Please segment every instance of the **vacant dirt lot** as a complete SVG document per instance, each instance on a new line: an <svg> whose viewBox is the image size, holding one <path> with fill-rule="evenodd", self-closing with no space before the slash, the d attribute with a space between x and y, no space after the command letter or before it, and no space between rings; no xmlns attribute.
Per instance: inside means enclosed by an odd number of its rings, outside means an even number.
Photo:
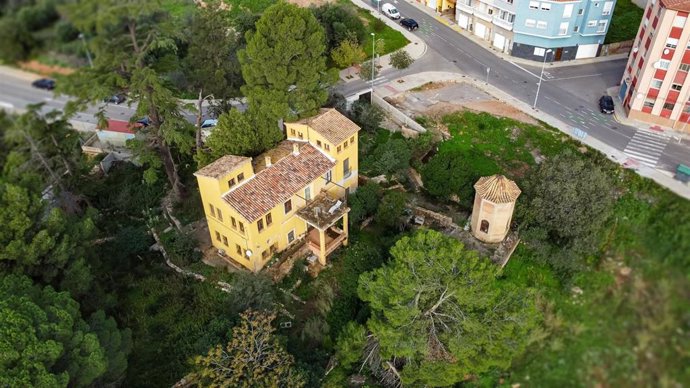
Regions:
<svg viewBox="0 0 690 388"><path fill-rule="evenodd" d="M527 114L495 99L488 94L470 85L463 83L431 83L415 89L387 98L389 102L411 115L422 115L439 118L449 113L466 109L478 112L486 112L498 116L506 117L532 124L539 124L536 120Z"/></svg>

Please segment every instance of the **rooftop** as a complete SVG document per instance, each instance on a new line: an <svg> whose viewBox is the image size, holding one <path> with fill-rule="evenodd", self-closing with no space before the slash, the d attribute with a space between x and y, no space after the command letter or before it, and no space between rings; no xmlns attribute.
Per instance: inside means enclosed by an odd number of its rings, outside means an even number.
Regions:
<svg viewBox="0 0 690 388"><path fill-rule="evenodd" d="M299 123L307 125L327 139L330 142L335 145L342 143L345 140L359 131L360 127L339 112L333 108L328 109L321 109L318 115L298 121Z"/></svg>
<svg viewBox="0 0 690 388"><path fill-rule="evenodd" d="M213 162L195 172L194 175L207 177L217 179L228 173L236 167L245 162L250 160L250 158L241 156L230 155L226 155Z"/></svg>
<svg viewBox="0 0 690 388"><path fill-rule="evenodd" d="M661 1L665 8L673 10L686 12L690 12L690 0L661 0Z"/></svg>
<svg viewBox="0 0 690 388"><path fill-rule="evenodd" d="M304 207L297 211L296 215L304 220L311 225L319 229L325 229L331 226L347 212L349 211L344 202L341 200L333 198L325 192L323 192L317 196Z"/></svg>
<svg viewBox="0 0 690 388"><path fill-rule="evenodd" d="M480 197L494 203L507 203L514 202L521 193L521 191L514 181L511 180L502 175L494 175L487 177L481 177L474 185L476 192Z"/></svg>
<svg viewBox="0 0 690 388"><path fill-rule="evenodd" d="M299 144L299 154L291 153L278 161L258 172L252 177L223 196L224 200L251 223L262 217L271 209L289 199L299 191L332 168L336 164L314 147L307 143L286 142L290 144ZM282 143L278 148L285 147Z"/></svg>
<svg viewBox="0 0 690 388"><path fill-rule="evenodd" d="M134 127L135 129L136 125L131 124L127 121L115 120L107 120L107 128L98 128L99 130L115 132L131 134L135 134Z"/></svg>

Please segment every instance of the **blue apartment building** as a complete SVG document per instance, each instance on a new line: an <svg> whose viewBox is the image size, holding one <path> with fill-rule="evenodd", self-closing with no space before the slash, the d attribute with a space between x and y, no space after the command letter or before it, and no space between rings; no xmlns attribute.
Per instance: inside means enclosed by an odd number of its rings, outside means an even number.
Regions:
<svg viewBox="0 0 690 388"><path fill-rule="evenodd" d="M596 57L607 33L615 5L615 0L587 0L565 1L521 0L458 0L456 4L456 19L458 26L489 42L494 49L522 58L549 62Z"/></svg>

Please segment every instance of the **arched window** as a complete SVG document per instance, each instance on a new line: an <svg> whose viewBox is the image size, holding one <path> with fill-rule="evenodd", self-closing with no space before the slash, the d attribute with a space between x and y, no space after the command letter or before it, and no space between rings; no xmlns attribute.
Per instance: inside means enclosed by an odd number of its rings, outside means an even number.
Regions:
<svg viewBox="0 0 690 388"><path fill-rule="evenodd" d="M480 231L484 233L488 233L489 227L489 222L486 220L482 220L480 226Z"/></svg>

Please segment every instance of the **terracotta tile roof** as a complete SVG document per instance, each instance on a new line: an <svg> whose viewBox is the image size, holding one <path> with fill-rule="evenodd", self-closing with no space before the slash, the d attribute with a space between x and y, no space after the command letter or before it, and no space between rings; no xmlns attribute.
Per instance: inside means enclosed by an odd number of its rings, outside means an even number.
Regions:
<svg viewBox="0 0 690 388"><path fill-rule="evenodd" d="M217 179L221 177L239 165L250 160L250 158L241 156L230 155L226 155L193 173L196 176L202 176Z"/></svg>
<svg viewBox="0 0 690 388"><path fill-rule="evenodd" d="M101 130L115 132L131 134L135 134L134 128L138 127L135 123L134 125L126 121L114 120L107 120L107 128L103 129L104 128L98 128Z"/></svg>
<svg viewBox="0 0 690 388"><path fill-rule="evenodd" d="M307 125L327 139L327 140L335 145L339 144L360 130L360 127L339 112L333 108L328 109L322 109L318 115L299 121L299 123Z"/></svg>
<svg viewBox="0 0 690 388"><path fill-rule="evenodd" d="M661 0L665 8L678 11L690 12L690 0Z"/></svg>
<svg viewBox="0 0 690 388"><path fill-rule="evenodd" d="M494 203L505 203L514 202L522 192L517 185L511 180L502 175L494 175L487 177L481 177L474 185L476 192L481 198L488 200Z"/></svg>
<svg viewBox="0 0 690 388"><path fill-rule="evenodd" d="M281 204L318 177L324 174L336 164L311 145L302 142L297 156L292 153L256 174L244 183L223 196L224 200L251 223L257 220L277 205Z"/></svg>

